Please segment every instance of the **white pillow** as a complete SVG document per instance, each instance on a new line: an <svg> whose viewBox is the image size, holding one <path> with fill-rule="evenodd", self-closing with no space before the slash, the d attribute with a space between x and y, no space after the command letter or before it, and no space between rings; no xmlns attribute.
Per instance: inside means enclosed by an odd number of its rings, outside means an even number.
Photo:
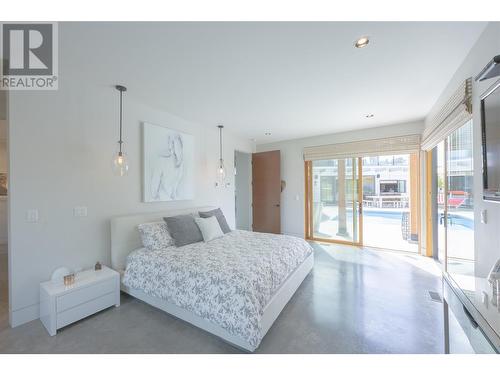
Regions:
<svg viewBox="0 0 500 375"><path fill-rule="evenodd" d="M168 229L166 222L152 222L138 225L138 229L140 233L142 242L144 247L150 250L160 250L170 246L174 246L174 241L170 235Z"/></svg>
<svg viewBox="0 0 500 375"><path fill-rule="evenodd" d="M204 242L208 242L212 240L223 236L224 234L222 230L218 221L217 217L213 216L206 218L201 218L195 217L195 221L199 228L202 234Z"/></svg>

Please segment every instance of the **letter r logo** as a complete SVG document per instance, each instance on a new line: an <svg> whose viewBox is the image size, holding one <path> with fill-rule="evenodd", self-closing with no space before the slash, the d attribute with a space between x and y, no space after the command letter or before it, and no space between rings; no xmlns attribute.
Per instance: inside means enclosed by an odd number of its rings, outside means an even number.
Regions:
<svg viewBox="0 0 500 375"><path fill-rule="evenodd" d="M40 76L53 74L53 33L52 24L2 24L2 56L5 61L3 65L3 75L32 75Z"/></svg>

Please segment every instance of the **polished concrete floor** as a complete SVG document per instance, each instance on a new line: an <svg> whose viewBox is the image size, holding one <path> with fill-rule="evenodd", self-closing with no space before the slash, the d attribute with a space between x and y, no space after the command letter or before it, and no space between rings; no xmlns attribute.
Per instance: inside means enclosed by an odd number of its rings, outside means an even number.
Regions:
<svg viewBox="0 0 500 375"><path fill-rule="evenodd" d="M345 246L322 246L315 244L315 267L285 308L261 343L256 353L443 353L443 335L442 304L431 300L428 291L440 291L440 276L432 261L423 257L371 250L361 250ZM122 305L118 308L112 308L60 330L54 338L49 336L39 321L34 321L13 329L9 328L0 329L0 353L240 353L240 351L214 336L175 318L136 299L122 295Z"/></svg>

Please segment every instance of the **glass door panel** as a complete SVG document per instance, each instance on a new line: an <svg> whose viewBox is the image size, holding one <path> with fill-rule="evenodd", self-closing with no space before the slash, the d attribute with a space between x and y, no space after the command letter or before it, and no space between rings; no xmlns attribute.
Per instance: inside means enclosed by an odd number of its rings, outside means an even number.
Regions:
<svg viewBox="0 0 500 375"><path fill-rule="evenodd" d="M433 182L432 201L432 211L433 255L441 264L443 269L451 273L456 273L470 276L474 276L474 227L473 162L473 129L472 120L455 131L435 147L432 153Z"/></svg>
<svg viewBox="0 0 500 375"><path fill-rule="evenodd" d="M447 226L447 272L474 276L474 219L473 168L472 121L452 133L447 140L447 212L448 219Z"/></svg>
<svg viewBox="0 0 500 375"><path fill-rule="evenodd" d="M332 241L344 243L359 244L362 239L359 232L360 220L359 199L360 195L359 172L359 158L348 158L346 159L336 159L312 161L310 176L311 180L310 188L311 192L310 202L311 228L312 239Z"/></svg>
<svg viewBox="0 0 500 375"><path fill-rule="evenodd" d="M413 252L418 252L418 172L418 154L400 154L394 155L370 156L362 158L363 184L363 192L362 196L363 208L363 246Z"/></svg>
<svg viewBox="0 0 500 375"><path fill-rule="evenodd" d="M434 222L437 227L436 233L437 237L435 240L434 247L438 249L436 257L444 269L446 253L446 227L447 223L446 202L445 198L447 194L446 192L447 188L446 179L446 157L445 150L446 152L445 141L441 141L436 147L434 153L436 161L436 173L437 177L435 182L436 196L436 201L433 203L437 206L435 211L437 215Z"/></svg>

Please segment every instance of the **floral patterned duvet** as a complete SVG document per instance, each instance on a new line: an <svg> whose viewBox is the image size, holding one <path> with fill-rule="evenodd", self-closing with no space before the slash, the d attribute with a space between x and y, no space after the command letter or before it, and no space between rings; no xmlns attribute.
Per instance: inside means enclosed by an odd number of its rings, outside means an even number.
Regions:
<svg viewBox="0 0 500 375"><path fill-rule="evenodd" d="M164 299L220 326L233 335L241 337L253 348L257 348L262 338L260 321L265 307L273 295L287 278L312 252L311 246L304 240L296 237L236 230L207 243L201 242L181 247L169 247L153 251L145 249L136 250L128 256L123 282L127 287L141 290L150 295Z"/></svg>

